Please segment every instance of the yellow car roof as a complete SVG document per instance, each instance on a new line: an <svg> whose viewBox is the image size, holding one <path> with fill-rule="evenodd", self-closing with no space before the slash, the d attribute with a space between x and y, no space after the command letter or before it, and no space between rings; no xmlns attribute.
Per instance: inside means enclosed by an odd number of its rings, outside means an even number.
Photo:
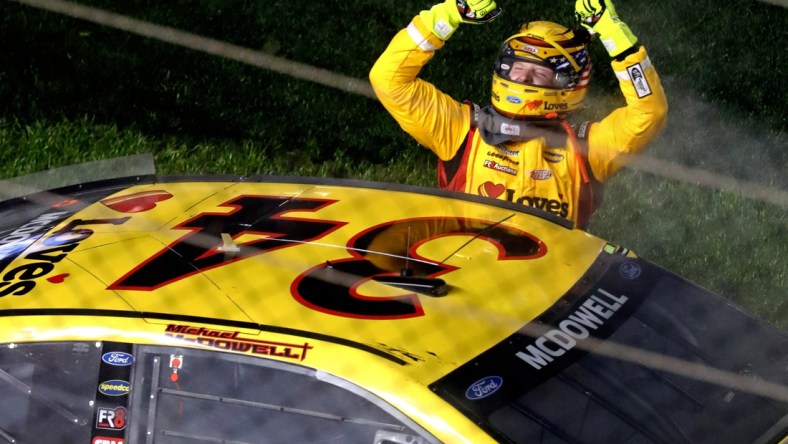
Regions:
<svg viewBox="0 0 788 444"><path fill-rule="evenodd" d="M236 332L287 331L347 344L407 364L416 379L430 382L502 340L552 305L583 274L605 243L601 240L562 225L557 218L537 217L511 205L498 206L439 193L425 194L405 187L400 190L291 181L241 182L176 180L79 188L76 193L42 194L22 200L24 210L0 241L2 276L0 310L6 314L51 314L26 318L24 329L9 325L0 331L2 341L30 340L51 334L69 316L96 316L95 325L106 315L185 328L201 324L222 325ZM375 280L383 276L397 277L414 274L446 285L429 290L446 295L423 294Z"/></svg>

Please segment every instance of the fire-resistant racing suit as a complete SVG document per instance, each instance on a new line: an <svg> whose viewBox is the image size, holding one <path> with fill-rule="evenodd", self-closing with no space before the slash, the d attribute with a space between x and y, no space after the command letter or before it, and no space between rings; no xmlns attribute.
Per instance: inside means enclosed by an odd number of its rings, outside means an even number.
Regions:
<svg viewBox="0 0 788 444"><path fill-rule="evenodd" d="M445 43L434 35L420 17L416 16L406 28L398 32L370 71L371 84L379 100L405 131L440 158L438 182L440 187L529 205L554 213L573 222L580 228L586 227L593 212L601 202L602 184L624 165L627 155L640 152L664 128L667 112L667 100L656 71L642 46L622 60L611 62L627 105L615 110L599 122L584 122L573 129L566 122L562 131L559 120L536 122L531 132L535 137L529 140L513 140L492 145L484 141L476 127L479 107L471 103L457 101L429 83L417 77L421 69Z"/></svg>

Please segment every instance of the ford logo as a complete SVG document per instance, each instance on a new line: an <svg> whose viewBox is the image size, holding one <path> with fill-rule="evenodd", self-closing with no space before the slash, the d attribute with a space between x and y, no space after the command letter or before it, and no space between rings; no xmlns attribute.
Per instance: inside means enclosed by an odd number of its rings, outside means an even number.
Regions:
<svg viewBox="0 0 788 444"><path fill-rule="evenodd" d="M130 390L130 384L128 381L120 380L108 380L99 384L98 391L103 394L109 396L121 396L129 394Z"/></svg>
<svg viewBox="0 0 788 444"><path fill-rule="evenodd" d="M133 355L123 352L109 352L102 355L102 361L110 365L117 366L130 366L133 362Z"/></svg>
<svg viewBox="0 0 788 444"><path fill-rule="evenodd" d="M523 101L519 98L514 96L506 96L506 100L511 103L516 104L521 104L522 102Z"/></svg>
<svg viewBox="0 0 788 444"><path fill-rule="evenodd" d="M501 388L503 380L500 376L488 376L472 384L466 391L465 396L471 400L478 400L489 396L493 394Z"/></svg>
<svg viewBox="0 0 788 444"><path fill-rule="evenodd" d="M638 278L641 274L641 270L640 266L636 263L631 261L628 261L621 264L619 268L619 272L622 277L626 279L631 280Z"/></svg>

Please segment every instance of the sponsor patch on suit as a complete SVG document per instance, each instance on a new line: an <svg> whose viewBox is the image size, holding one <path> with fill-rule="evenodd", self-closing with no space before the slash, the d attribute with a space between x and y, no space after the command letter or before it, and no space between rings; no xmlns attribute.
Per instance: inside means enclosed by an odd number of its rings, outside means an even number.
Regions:
<svg viewBox="0 0 788 444"><path fill-rule="evenodd" d="M652 93L650 86L644 74L642 66L638 63L627 67L627 71L630 78L633 83L633 85L638 96L640 98L646 97Z"/></svg>

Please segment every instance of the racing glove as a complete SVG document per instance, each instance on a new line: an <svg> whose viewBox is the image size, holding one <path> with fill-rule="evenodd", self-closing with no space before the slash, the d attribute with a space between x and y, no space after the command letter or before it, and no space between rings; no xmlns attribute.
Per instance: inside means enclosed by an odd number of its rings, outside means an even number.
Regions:
<svg viewBox="0 0 788 444"><path fill-rule="evenodd" d="M429 10L422 11L420 14L421 19L429 26L433 34L442 40L447 41L461 23L478 24L486 23L493 20L502 12L501 8L498 8L494 0L447 0L442 3L435 5Z"/></svg>
<svg viewBox="0 0 788 444"><path fill-rule="evenodd" d="M576 0L575 9L575 15L580 24L594 33L599 34L602 43L611 57L615 57L634 47L637 42L637 38L626 24L618 18L618 17L611 0Z"/></svg>
<svg viewBox="0 0 788 444"><path fill-rule="evenodd" d="M456 3L458 11L460 12L463 19L463 23L476 24L480 24L487 23L493 20L501 14L502 9L497 6L495 0L457 0Z"/></svg>

